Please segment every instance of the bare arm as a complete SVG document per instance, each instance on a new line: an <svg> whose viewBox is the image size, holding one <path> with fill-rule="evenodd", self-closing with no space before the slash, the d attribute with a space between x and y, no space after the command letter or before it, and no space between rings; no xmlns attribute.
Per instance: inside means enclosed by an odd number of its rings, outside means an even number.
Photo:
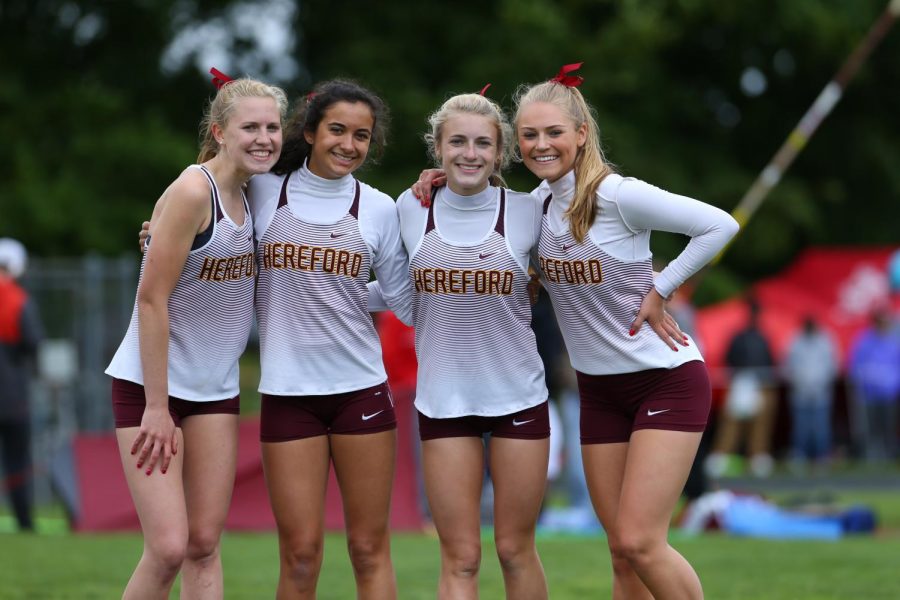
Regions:
<svg viewBox="0 0 900 600"><path fill-rule="evenodd" d="M137 294L140 352L146 398L146 404L139 432L131 449L132 454L138 454L137 468L145 466L148 476L158 463L161 472L165 473L173 454L177 452L177 447L174 423L168 411L168 353L169 331L168 300L179 279L193 240L211 218L208 185L199 173L186 171L166 191L157 203L151 222L154 233L153 243L148 249L142 278Z"/></svg>

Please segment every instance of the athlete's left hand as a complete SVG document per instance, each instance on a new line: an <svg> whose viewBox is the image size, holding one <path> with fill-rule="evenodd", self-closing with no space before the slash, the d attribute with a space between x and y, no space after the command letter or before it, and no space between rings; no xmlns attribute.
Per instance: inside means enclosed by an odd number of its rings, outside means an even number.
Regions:
<svg viewBox="0 0 900 600"><path fill-rule="evenodd" d="M671 315L665 311L665 299L652 287L643 300L640 310L629 331L629 335L634 336L642 325L646 322L667 345L674 351L678 351L677 345L688 346L686 335L681 331L677 323Z"/></svg>

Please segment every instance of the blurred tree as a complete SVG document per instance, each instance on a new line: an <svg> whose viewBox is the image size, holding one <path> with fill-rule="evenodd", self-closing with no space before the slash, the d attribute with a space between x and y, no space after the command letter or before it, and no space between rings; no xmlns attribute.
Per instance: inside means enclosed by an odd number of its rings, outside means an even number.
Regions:
<svg viewBox="0 0 900 600"><path fill-rule="evenodd" d="M298 56L315 80L340 74L355 76L382 92L394 110L394 145L380 168L366 177L391 192L406 187L425 163L421 138L426 116L450 93L478 89L486 82L494 83L488 94L509 107L516 85L551 77L562 64L583 60L584 94L596 107L609 158L625 173L731 210L783 140L885 6L884 0L840 0L784 2L722 3L709 0L504 0L466 4L466 10L449 10L437 2L393 2L370 12L347 0L304 0L298 26L304 33ZM846 96L697 295L701 303L720 296L746 281L778 270L806 244L898 243L896 228L888 215L895 215L900 176L892 166L900 157L900 123L888 117L900 99L892 81L900 71L900 32L887 39L846 92ZM679 236L658 235L654 242L656 256L669 260L685 245ZM536 182L519 167L509 179L514 188L530 189Z"/></svg>
<svg viewBox="0 0 900 600"><path fill-rule="evenodd" d="M347 0L292 1L135 0L130 2L37 0L0 0L0 134L6 142L0 151L0 235L17 235L41 254L116 252L133 247L135 227L173 176L194 156L202 101L212 93L202 69L183 59L172 67L170 43L202 34L205 22L229 33L206 39L219 48L192 51L198 63L220 55L246 72L282 83L295 98L317 81L338 76L354 77L381 93L393 111L392 136L383 164L363 171L361 178L395 196L428 164L421 139L427 117L448 95L493 84L488 94L509 108L517 85L551 77L563 63L585 61L583 92L596 108L609 157L626 174L731 209L883 8L887 0L761 0L751 3L690 0L491 0L461 4L404 0L364 4ZM807 244L896 243L897 196L900 191L900 122L892 118L900 99L895 81L900 73L900 31L891 33L857 76L834 111L698 293L701 301L718 297L745 282L778 270ZM251 59L250 50L267 38L282 40L283 32L266 33L264 17L284 20L294 38L282 42L296 65ZM657 258L670 260L685 243L677 236L659 235L653 243ZM507 178L514 189L531 189L536 183L530 174L516 166ZM237 5L252 5L253 11L228 12Z"/></svg>

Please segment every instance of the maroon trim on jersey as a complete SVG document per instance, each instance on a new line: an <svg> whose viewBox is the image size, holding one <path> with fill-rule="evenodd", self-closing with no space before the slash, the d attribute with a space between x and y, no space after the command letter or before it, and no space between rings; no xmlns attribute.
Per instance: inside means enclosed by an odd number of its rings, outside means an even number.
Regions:
<svg viewBox="0 0 900 600"><path fill-rule="evenodd" d="M348 213L358 220L359 201L361 190L359 182L355 181L355 194L354 199ZM287 188L290 175L289 173L285 178L281 188L277 208L280 208L287 205Z"/></svg>
<svg viewBox="0 0 900 600"><path fill-rule="evenodd" d="M501 188L499 212L497 218L494 229L501 237L505 237L505 189Z"/></svg>
<svg viewBox="0 0 900 600"><path fill-rule="evenodd" d="M548 211L550 203L552 199L552 193L546 197L546 198L543 203L543 214L546 215Z"/></svg>
<svg viewBox="0 0 900 600"><path fill-rule="evenodd" d="M212 191L215 219L215 223L220 221L225 217L223 209L222 211L220 200L214 178L204 165L200 165L200 169L206 176L210 184Z"/></svg>
<svg viewBox="0 0 900 600"><path fill-rule="evenodd" d="M359 203L360 193L360 185L358 181L355 181L355 194L354 199L349 210L349 214L358 220Z"/></svg>
<svg viewBox="0 0 900 600"><path fill-rule="evenodd" d="M427 234L435 229L434 206L436 202L436 196L438 192L438 188L433 187L431 195L432 200L429 206L428 218L426 227L425 232Z"/></svg>
<svg viewBox="0 0 900 600"><path fill-rule="evenodd" d="M287 187L289 178L292 173L288 173L285 177L280 192L278 204L276 209L287 205Z"/></svg>
<svg viewBox="0 0 900 600"><path fill-rule="evenodd" d="M203 165L199 165L200 170L206 177L210 186L211 191L210 195L211 207L211 220L206 229L202 232L196 235L191 247L191 251L201 248L207 244L212 238L214 227L214 223L218 222L223 216L219 207L217 189L214 179L209 171ZM149 245L149 236L147 242Z"/></svg>

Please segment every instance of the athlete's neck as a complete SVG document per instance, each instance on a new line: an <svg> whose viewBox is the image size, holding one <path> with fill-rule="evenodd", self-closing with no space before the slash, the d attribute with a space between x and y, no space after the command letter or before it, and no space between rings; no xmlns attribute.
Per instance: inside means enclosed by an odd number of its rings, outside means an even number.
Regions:
<svg viewBox="0 0 900 600"><path fill-rule="evenodd" d="M221 155L218 155L202 164L212 175L220 192L232 196L240 196L240 189L249 181L251 174L235 168L224 160Z"/></svg>
<svg viewBox="0 0 900 600"><path fill-rule="evenodd" d="M329 179L321 177L309 170L306 163L298 171L298 182L308 191L313 195L327 197L343 197L345 191L353 186L354 180L352 173L337 179Z"/></svg>
<svg viewBox="0 0 900 600"><path fill-rule="evenodd" d="M553 202L566 202L570 200L574 194L575 190L575 172L572 170L553 182L548 182L553 198Z"/></svg>
<svg viewBox="0 0 900 600"><path fill-rule="evenodd" d="M450 186L445 186L437 197L454 209L463 210L478 210L494 202L496 195L496 188L492 186L488 186L484 189L476 193L468 195L462 195L453 191Z"/></svg>

